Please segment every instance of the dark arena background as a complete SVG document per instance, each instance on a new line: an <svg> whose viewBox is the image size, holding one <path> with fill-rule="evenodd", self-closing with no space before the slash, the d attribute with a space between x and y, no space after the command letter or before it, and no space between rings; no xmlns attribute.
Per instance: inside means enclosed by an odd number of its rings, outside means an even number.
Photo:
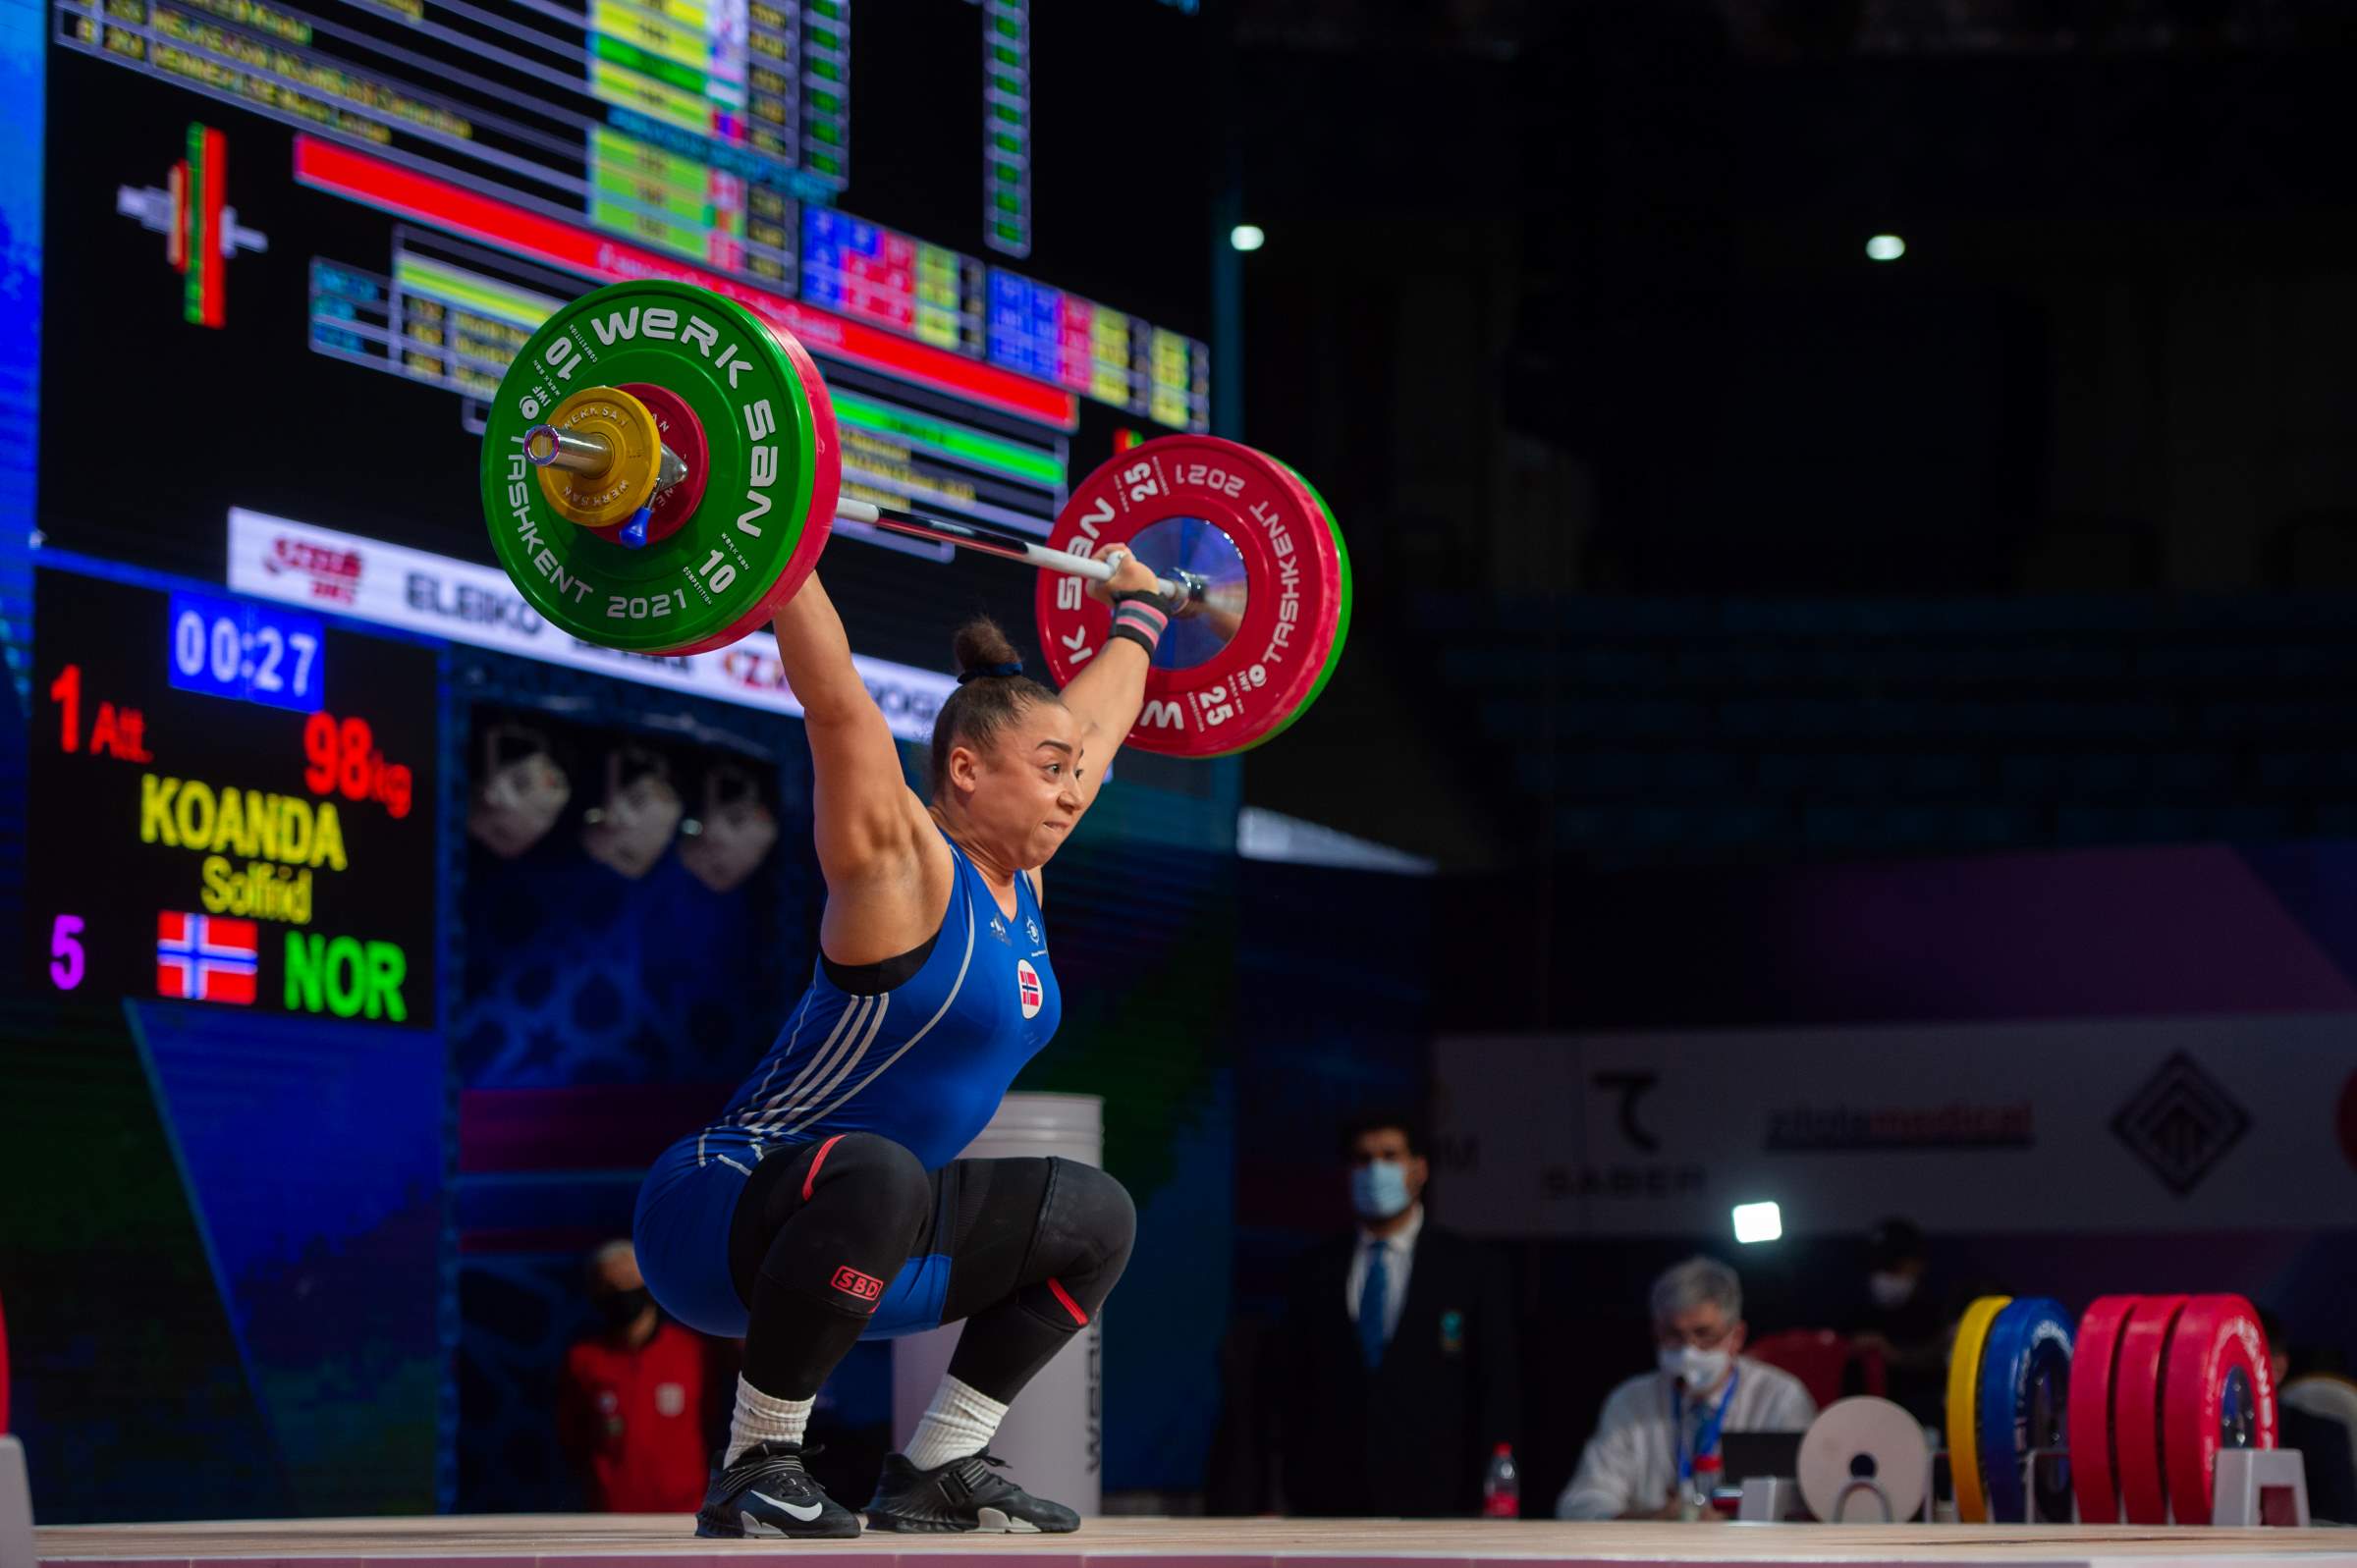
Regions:
<svg viewBox="0 0 2357 1568"><path fill-rule="evenodd" d="M2309 0L0 0L0 1564L407 1559L425 1564L1019 1554L1043 1562L2357 1560L2357 179L2347 111L2357 6ZM1063 1022L1011 1087L1101 1118L1101 1162L1134 1200L1138 1238L1117 1293L993 1451L1047 1492L1037 1430L1077 1430L1078 1534L706 1543L682 1509L619 1508L570 1433L574 1350L616 1341L585 1279L664 1151L715 1118L811 985L823 909L810 731L773 637L625 653L547 621L508 577L486 519L485 439L541 326L590 290L657 279L709 291L805 348L832 403L844 499L1061 548L1101 476L1182 436L1250 444L1305 479L1295 526L1347 541L1342 635L1310 706L1251 749L1126 747L1046 882ZM995 617L1034 676L1059 668L1038 568L844 515L823 564L862 676L920 794L960 621ZM1887 1395L1922 1434L1841 1473L1927 1495L1873 1530L1804 1507L1807 1421L1751 1422L1716 1498L1690 1463L1748 1418L1688 1419L1664 1273L1699 1253L1740 1276L1741 1362L1788 1372L1817 1405ZM808 1415L815 1480L852 1508L910 1436L913 1341L870 1339L841 1361ZM1417 1223L1394 1348L1361 1333L1367 1242L1400 1233L1354 1183L1353 1134L1401 1132ZM682 1330L701 1392L664 1441L699 1474L726 1455L743 1344ZM2243 1359L2193 1393L2189 1327L2205 1302L2248 1328ZM1672 1482L1598 1513L1581 1489L1658 1438ZM2103 1520L2091 1443L2169 1472ZM2010 1340L1995 1299L2054 1304L2061 1361ZM2098 1351L2106 1301L2132 1295L2150 1346ZM1643 1438L1606 1400L1644 1379Z"/></svg>

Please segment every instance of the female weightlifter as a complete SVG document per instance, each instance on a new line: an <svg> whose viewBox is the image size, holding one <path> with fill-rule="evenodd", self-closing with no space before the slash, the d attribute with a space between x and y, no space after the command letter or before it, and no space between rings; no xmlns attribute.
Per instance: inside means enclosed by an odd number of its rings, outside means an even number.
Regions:
<svg viewBox="0 0 2357 1568"><path fill-rule="evenodd" d="M904 1453L889 1455L864 1516L869 1530L1071 1532L1076 1513L1024 1491L986 1450L1011 1401L1105 1302L1128 1260L1136 1220L1126 1191L1099 1169L1056 1159L959 1160L1021 1067L1053 1037L1062 1004L1047 947L1040 871L1085 812L1141 708L1149 659L1171 617L1148 569L1124 554L1113 578L1090 589L1115 606L1109 641L1060 694L1024 676L1008 638L986 620L957 633L959 683L932 730L930 806L905 787L894 737L857 673L840 617L814 574L774 619L781 660L804 713L814 767L815 845L828 892L812 982L772 1048L715 1123L672 1147L651 1171L637 1202L633 1240L648 1288L667 1311L693 1329L745 1339L730 1442L697 1517L698 1536L854 1537L861 1519L827 1496L802 1464L804 1428L821 1383L853 1342L967 1321L947 1374Z"/></svg>

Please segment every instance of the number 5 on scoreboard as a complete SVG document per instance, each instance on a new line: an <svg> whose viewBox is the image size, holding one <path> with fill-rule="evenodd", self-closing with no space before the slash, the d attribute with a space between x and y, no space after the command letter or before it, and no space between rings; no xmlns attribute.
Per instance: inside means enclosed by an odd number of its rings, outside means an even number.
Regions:
<svg viewBox="0 0 2357 1568"><path fill-rule="evenodd" d="M61 991L71 991L79 987L85 974L85 955L81 937L84 924L82 917L70 914L58 914L53 921L49 973L54 985Z"/></svg>

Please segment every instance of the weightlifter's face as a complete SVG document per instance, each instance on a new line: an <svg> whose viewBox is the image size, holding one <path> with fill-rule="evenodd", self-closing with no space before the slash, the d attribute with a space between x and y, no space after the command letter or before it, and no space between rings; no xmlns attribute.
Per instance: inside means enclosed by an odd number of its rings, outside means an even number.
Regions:
<svg viewBox="0 0 2357 1568"><path fill-rule="evenodd" d="M1062 702L1035 701L1023 710L1017 723L1000 734L986 756L979 758L969 809L977 825L1007 853L1017 868L1027 869L1044 865L1060 847L1082 812L1079 779L1092 762L1083 755L1079 723Z"/></svg>

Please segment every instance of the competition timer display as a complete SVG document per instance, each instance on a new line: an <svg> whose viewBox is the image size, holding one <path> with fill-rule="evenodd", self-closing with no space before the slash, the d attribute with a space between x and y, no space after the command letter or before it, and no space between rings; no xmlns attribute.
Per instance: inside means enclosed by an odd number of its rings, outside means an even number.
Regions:
<svg viewBox="0 0 2357 1568"><path fill-rule="evenodd" d="M27 896L30 985L53 994L192 1002L414 1027L434 1025L436 655L429 649L329 628L318 617L209 591L158 591L44 568L36 574L34 705L30 738Z"/></svg>

